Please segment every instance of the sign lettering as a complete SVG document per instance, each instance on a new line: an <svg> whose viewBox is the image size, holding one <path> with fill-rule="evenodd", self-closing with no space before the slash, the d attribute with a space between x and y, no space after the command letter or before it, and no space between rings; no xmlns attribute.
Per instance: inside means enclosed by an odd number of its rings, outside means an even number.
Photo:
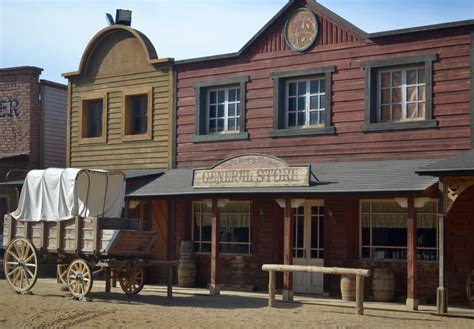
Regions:
<svg viewBox="0 0 474 329"><path fill-rule="evenodd" d="M19 101L16 99L9 97L11 98L5 99L0 99L0 118L11 117L18 117L19 115L19 108L18 110L19 105Z"/></svg>

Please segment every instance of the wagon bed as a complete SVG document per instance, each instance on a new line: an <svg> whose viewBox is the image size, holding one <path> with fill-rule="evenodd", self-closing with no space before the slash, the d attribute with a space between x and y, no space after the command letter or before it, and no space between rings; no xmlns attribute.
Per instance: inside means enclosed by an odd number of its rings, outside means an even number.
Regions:
<svg viewBox="0 0 474 329"><path fill-rule="evenodd" d="M156 233L151 231L138 231L138 220L126 218L77 217L64 221L49 221L33 222L16 220L9 216L4 221L4 231L3 243L5 247L16 238L25 238L32 242L38 251L49 253L94 255L100 258L113 256L128 257L146 257L156 238Z"/></svg>

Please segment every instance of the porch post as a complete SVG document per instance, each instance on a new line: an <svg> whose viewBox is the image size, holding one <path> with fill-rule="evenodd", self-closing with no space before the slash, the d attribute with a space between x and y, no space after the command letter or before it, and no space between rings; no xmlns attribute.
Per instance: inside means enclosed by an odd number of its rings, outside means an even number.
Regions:
<svg viewBox="0 0 474 329"><path fill-rule="evenodd" d="M293 241L293 233L294 227L293 223L292 208L291 199L287 198L285 199L284 220L284 265L293 265L293 255L292 251ZM282 295L284 301L293 301L293 288L292 273L288 272L284 272L283 277L283 297Z"/></svg>
<svg viewBox="0 0 474 329"><path fill-rule="evenodd" d="M447 301L448 296L448 292L445 286L445 282L444 255L444 231L445 209L444 188L444 178L440 176L439 181L439 189L438 212L438 245L439 275L439 285L437 289L437 311L439 314L443 314L447 313L448 304Z"/></svg>
<svg viewBox="0 0 474 329"><path fill-rule="evenodd" d="M413 197L409 197L407 203L408 212L407 225L407 293L406 306L408 310L418 310L417 287L417 216L414 199Z"/></svg>
<svg viewBox="0 0 474 329"><path fill-rule="evenodd" d="M220 292L217 282L218 255L219 238L218 235L220 215L219 213L218 200L214 198L212 200L212 221L211 226L212 224L211 231L211 264L210 287L210 295L217 296L221 293Z"/></svg>

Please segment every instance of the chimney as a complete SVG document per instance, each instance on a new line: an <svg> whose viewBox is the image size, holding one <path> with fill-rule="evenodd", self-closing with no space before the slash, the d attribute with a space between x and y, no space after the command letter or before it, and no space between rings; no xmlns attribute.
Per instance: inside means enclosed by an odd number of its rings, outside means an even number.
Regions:
<svg viewBox="0 0 474 329"><path fill-rule="evenodd" d="M115 24L119 24L129 26L131 26L131 20L132 12L131 10L117 9L116 12Z"/></svg>

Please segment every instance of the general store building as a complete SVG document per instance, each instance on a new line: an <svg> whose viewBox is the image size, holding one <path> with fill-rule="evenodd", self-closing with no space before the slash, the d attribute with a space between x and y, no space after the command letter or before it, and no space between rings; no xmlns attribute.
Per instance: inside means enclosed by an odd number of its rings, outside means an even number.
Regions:
<svg viewBox="0 0 474 329"><path fill-rule="evenodd" d="M437 178L438 160L465 153L473 147L473 103L472 98L473 20L377 33L366 33L315 1L289 1L239 52L176 62L176 168L129 193L130 200L167 200L173 221L173 232L177 257L181 240L193 240L198 261L198 284L217 294L220 287L266 289L267 279L260 266L265 263L277 263L389 269L395 273L395 295L415 309L419 298L435 303L438 289L440 309L444 309L447 287L451 301L465 302L465 278L474 266L474 221L468 216L474 209L474 191L472 178L459 177L459 167L451 169L449 179ZM291 300L293 293L320 293L339 294L339 277L314 274L289 274L277 280L285 298ZM474 168L472 152L456 163L468 173ZM370 279L365 290L371 294ZM451 193L456 184L463 186Z"/></svg>

